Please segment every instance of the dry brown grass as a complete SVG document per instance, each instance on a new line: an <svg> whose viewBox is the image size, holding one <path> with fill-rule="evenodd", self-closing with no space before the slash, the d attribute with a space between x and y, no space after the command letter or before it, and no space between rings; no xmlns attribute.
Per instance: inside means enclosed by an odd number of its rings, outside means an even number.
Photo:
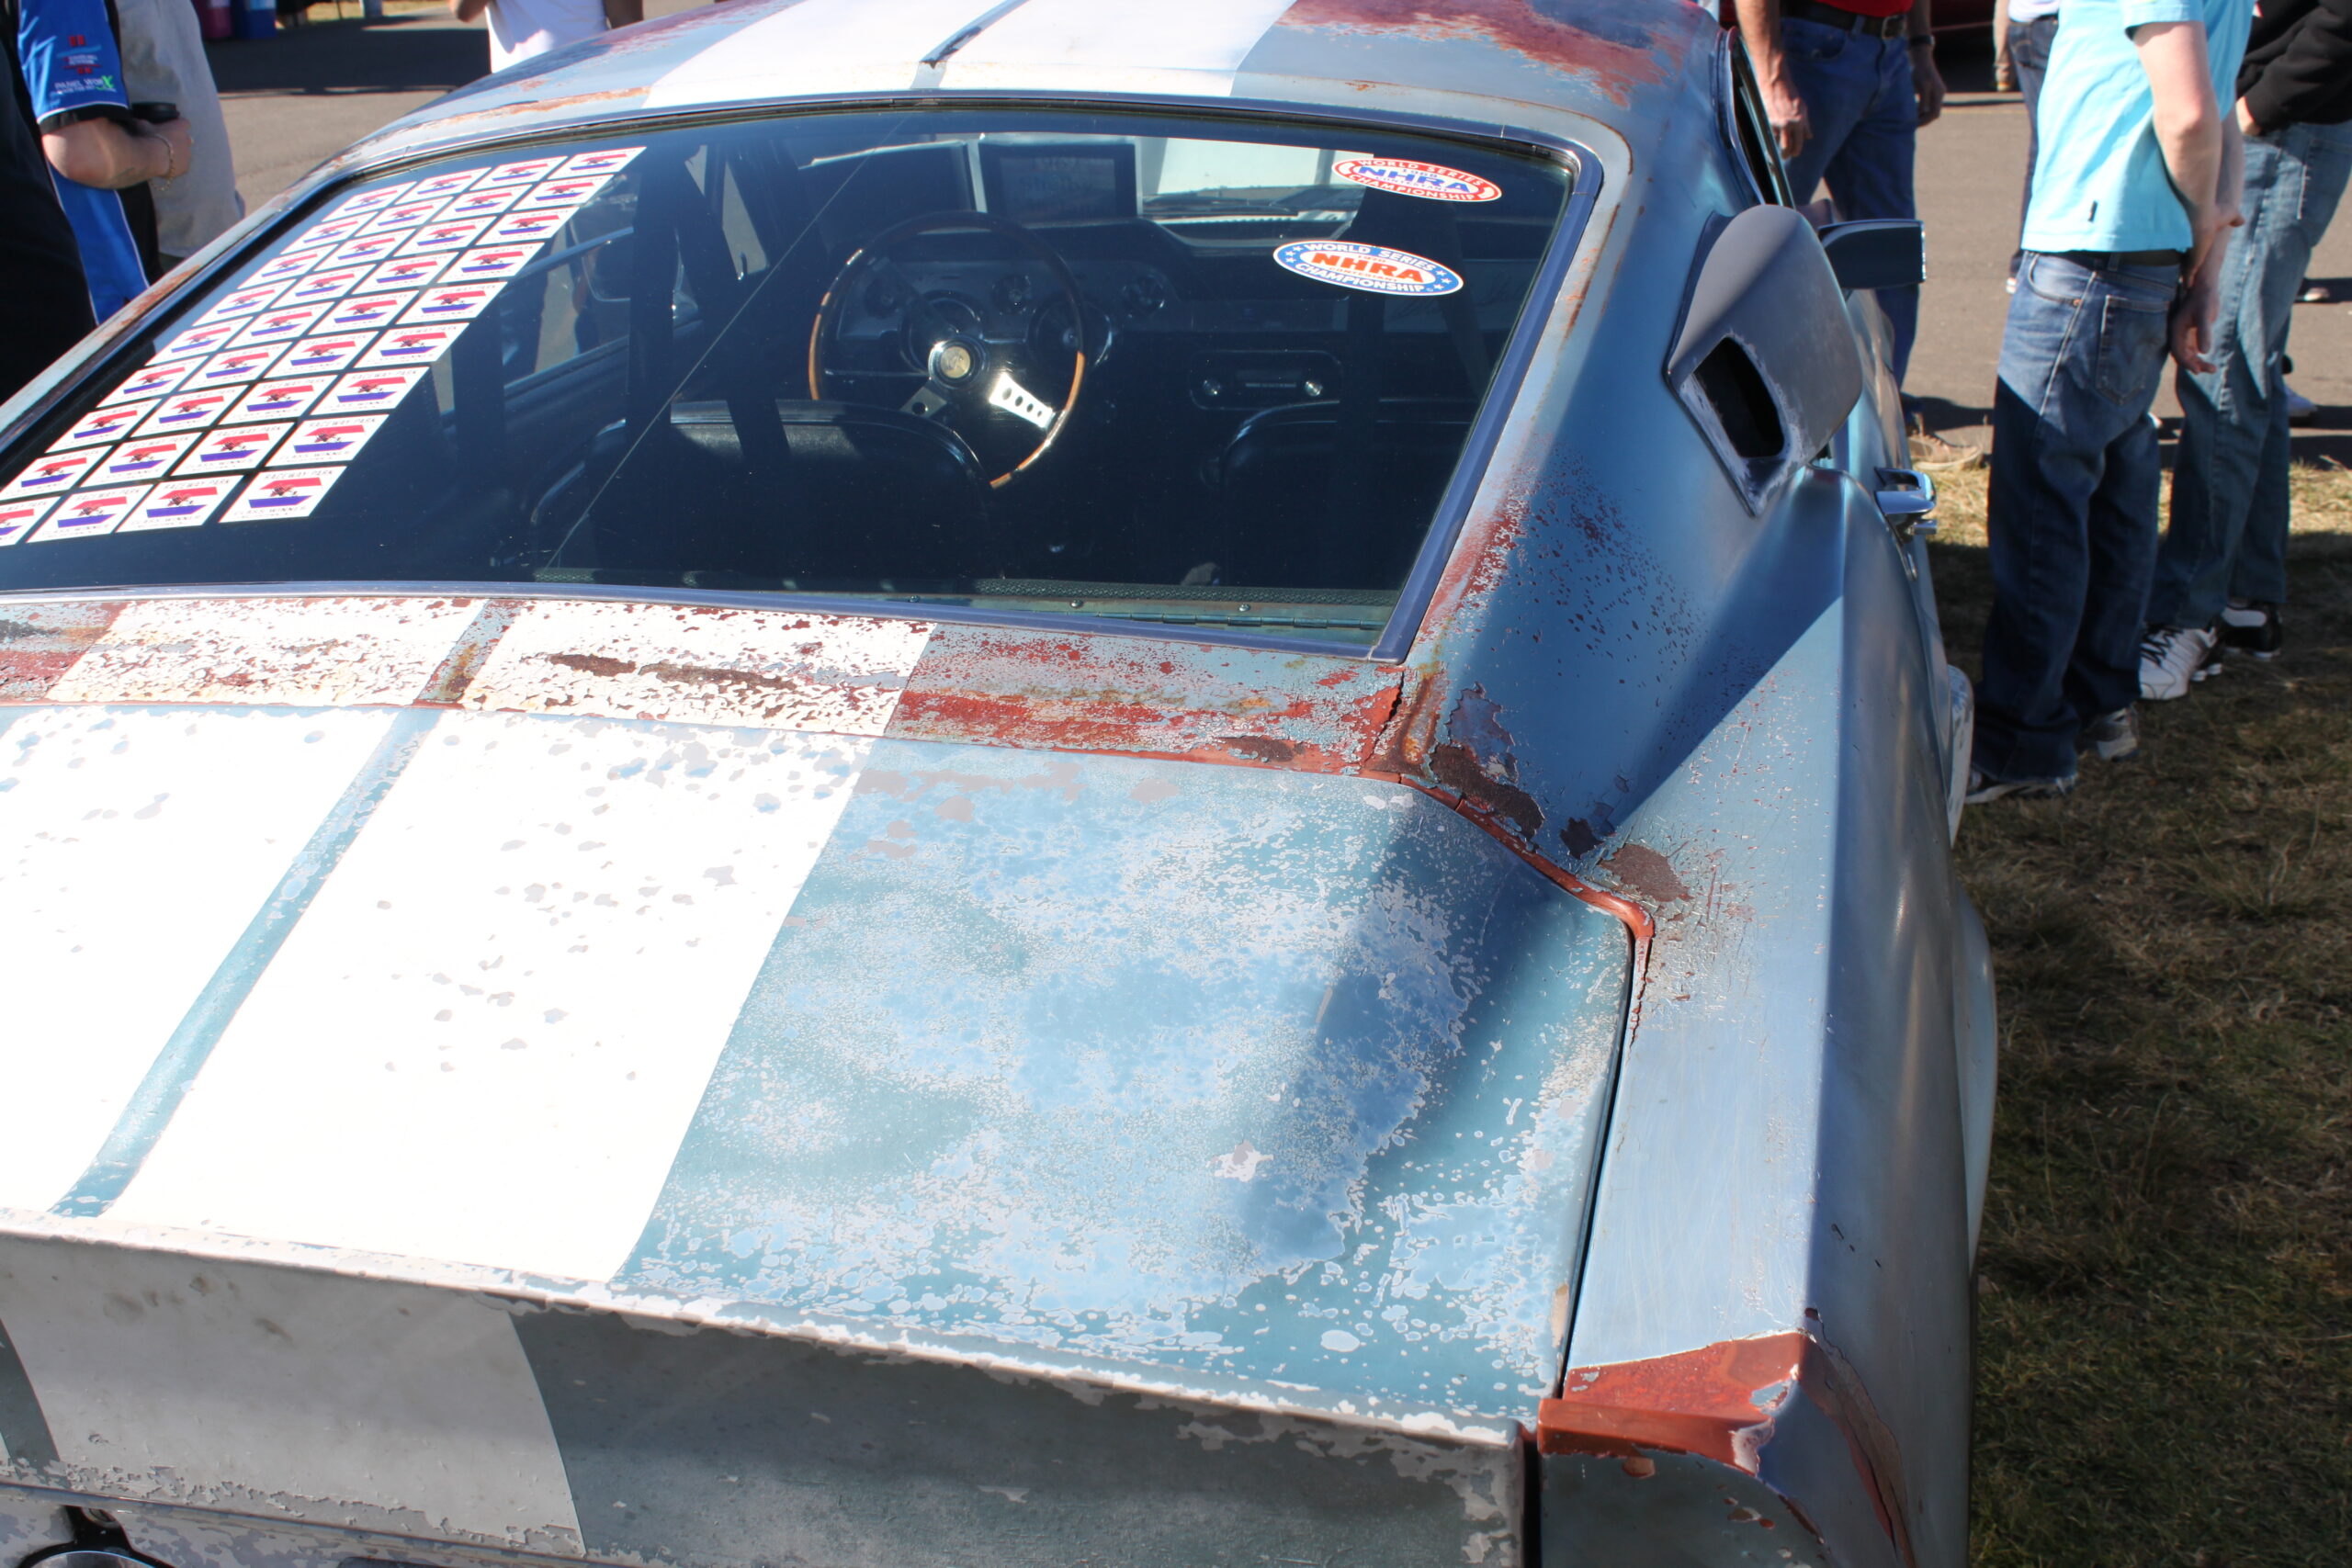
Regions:
<svg viewBox="0 0 2352 1568"><path fill-rule="evenodd" d="M1962 868L1992 931L2002 1008L2002 1089L1984 1247L1975 1491L1975 1561L2002 1568L2091 1564L2340 1565L2352 1554L2352 472L2299 470L2288 652L2267 666L2241 657L2184 702L2143 707L2144 758L2087 770L2074 799L1972 809L1959 840ZM1951 474L1935 568L1954 658L1971 670L1987 596L1981 472Z"/></svg>

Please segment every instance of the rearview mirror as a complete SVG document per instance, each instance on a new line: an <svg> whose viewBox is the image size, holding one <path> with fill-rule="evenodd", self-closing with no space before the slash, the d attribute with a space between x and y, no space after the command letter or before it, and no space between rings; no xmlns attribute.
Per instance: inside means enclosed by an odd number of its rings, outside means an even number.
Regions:
<svg viewBox="0 0 2352 1568"><path fill-rule="evenodd" d="M1866 220L1836 223L1821 229L1819 236L1840 288L1850 291L1916 286L1925 281L1924 225L1914 220Z"/></svg>

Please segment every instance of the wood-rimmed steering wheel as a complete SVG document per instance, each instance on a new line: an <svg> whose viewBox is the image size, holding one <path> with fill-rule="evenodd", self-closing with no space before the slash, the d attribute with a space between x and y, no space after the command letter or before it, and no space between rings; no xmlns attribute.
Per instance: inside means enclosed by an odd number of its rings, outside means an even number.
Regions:
<svg viewBox="0 0 2352 1568"><path fill-rule="evenodd" d="M813 323L808 352L809 396L824 401L829 356L847 307L871 276L886 280L895 299L904 300L909 354L922 367L923 385L900 405L903 412L947 424L978 454L977 434L1006 427L1008 415L1040 433L1026 456L987 482L1000 489L1032 469L1054 446L1078 409L1087 365L1084 302L1074 276L1057 253L1021 223L982 211L945 211L910 218L871 239L845 262L828 286ZM888 254L892 247L917 235L968 229L1001 235L1041 264L1059 291L1074 330L1067 395L1058 409L1031 389L1040 380L1028 363L1029 335L1016 324L1030 310L1021 299L1009 308L996 299L936 301L927 297Z"/></svg>

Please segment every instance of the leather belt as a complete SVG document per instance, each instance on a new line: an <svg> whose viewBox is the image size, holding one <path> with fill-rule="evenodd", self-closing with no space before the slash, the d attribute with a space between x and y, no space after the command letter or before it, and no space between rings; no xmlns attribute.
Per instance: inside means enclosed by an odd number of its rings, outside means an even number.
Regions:
<svg viewBox="0 0 2352 1568"><path fill-rule="evenodd" d="M2122 267L2178 267L2186 259L2186 253L2176 250L2156 249L2125 252L2100 252L2073 251L2054 254L2064 259L2092 270L2106 270Z"/></svg>
<svg viewBox="0 0 2352 1568"><path fill-rule="evenodd" d="M1781 12L1784 18L1794 18L1850 30L1859 34L1892 39L1908 31L1908 10L1885 17L1867 16L1815 0L1782 0Z"/></svg>

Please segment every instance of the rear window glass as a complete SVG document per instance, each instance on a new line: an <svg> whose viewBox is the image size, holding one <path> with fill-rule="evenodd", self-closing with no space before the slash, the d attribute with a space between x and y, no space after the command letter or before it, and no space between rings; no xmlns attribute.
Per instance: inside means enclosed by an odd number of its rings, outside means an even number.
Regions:
<svg viewBox="0 0 2352 1568"><path fill-rule="evenodd" d="M1489 146L1359 129L1156 116L945 109L804 115L473 154L334 191L156 324L0 461L0 589L366 581L573 584L829 595L1238 628L1370 644L1384 626L1463 457L1468 434L1566 204L1566 167Z"/></svg>

